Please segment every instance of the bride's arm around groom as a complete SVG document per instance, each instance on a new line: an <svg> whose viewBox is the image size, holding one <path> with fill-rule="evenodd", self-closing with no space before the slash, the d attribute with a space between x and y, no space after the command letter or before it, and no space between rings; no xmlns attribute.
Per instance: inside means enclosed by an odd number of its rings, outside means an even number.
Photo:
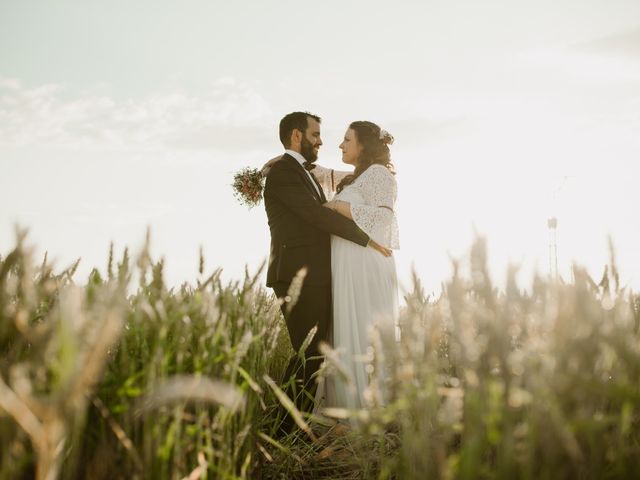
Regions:
<svg viewBox="0 0 640 480"><path fill-rule="evenodd" d="M316 162L311 170L326 195L328 200L331 200L335 194L336 188L344 178L352 173L349 171L337 170L320 165ZM283 155L279 155L265 162L260 171L266 177L273 165L277 162L282 159Z"/></svg>

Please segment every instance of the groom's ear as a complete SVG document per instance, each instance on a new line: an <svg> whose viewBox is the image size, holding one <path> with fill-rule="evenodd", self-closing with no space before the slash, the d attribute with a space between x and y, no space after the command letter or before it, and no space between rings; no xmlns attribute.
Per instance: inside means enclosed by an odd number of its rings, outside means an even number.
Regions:
<svg viewBox="0 0 640 480"><path fill-rule="evenodd" d="M294 129L292 130L291 139L291 144L301 144L302 140L303 134L299 129Z"/></svg>

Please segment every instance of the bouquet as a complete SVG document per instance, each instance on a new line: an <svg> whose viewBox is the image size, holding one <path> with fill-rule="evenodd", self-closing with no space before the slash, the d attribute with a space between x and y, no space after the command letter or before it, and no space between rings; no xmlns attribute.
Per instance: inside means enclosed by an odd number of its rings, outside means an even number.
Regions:
<svg viewBox="0 0 640 480"><path fill-rule="evenodd" d="M262 199L262 194L264 186L264 176L260 170L253 168L247 167L242 169L234 174L234 180L232 186L234 195L242 205L246 206L250 209L259 204Z"/></svg>

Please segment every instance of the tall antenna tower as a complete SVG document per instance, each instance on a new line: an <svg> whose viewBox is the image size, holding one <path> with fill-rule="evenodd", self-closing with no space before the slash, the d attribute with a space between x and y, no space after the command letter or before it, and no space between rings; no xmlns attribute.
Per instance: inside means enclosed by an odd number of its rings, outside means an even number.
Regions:
<svg viewBox="0 0 640 480"><path fill-rule="evenodd" d="M558 222L557 218L553 213L557 212L559 207L559 197L567 182L572 177L568 176L563 176L559 184L552 193L551 204L551 215L548 219L547 223L549 236L549 276L550 280L556 282L559 280L558 264L558 254L557 231Z"/></svg>
<svg viewBox="0 0 640 480"><path fill-rule="evenodd" d="M558 222L556 217L550 217L547 222L549 234L549 275L551 280L557 282L558 280L558 265L557 242L557 226Z"/></svg>

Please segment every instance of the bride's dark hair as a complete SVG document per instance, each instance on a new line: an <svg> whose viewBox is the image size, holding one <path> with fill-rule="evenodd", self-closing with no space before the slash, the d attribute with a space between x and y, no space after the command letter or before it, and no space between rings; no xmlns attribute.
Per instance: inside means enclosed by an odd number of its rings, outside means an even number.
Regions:
<svg viewBox="0 0 640 480"><path fill-rule="evenodd" d="M357 142L361 145L363 149L359 158L353 174L346 176L338 185L336 189L338 193L346 186L351 184L365 171L373 164L377 164L385 166L391 173L396 174L391 160L390 151L388 145L393 144L393 136L374 123L367 121L356 121L349 124L349 129L353 130L355 134Z"/></svg>

